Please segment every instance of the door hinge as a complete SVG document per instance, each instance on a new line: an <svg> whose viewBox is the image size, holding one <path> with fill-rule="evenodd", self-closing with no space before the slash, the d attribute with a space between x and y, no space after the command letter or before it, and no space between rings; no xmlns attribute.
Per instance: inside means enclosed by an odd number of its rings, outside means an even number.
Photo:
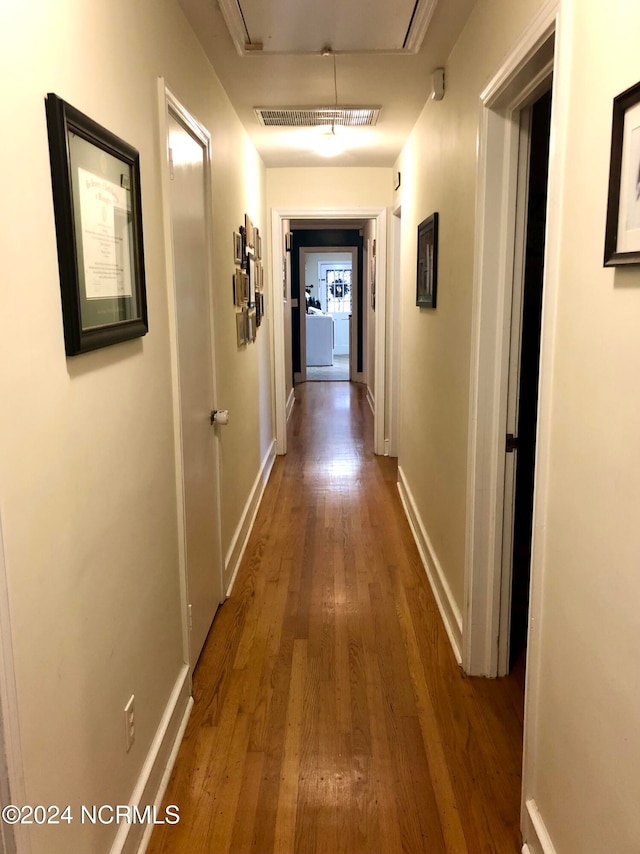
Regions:
<svg viewBox="0 0 640 854"><path fill-rule="evenodd" d="M188 606L188 624L189 630L192 630L192 606L190 603Z"/></svg>
<svg viewBox="0 0 640 854"><path fill-rule="evenodd" d="M169 171L170 175L170 180L174 180L174 170L173 151L171 147L169 147L168 152Z"/></svg>
<svg viewBox="0 0 640 854"><path fill-rule="evenodd" d="M510 433L506 433L506 453L511 453L518 449L518 437L516 437Z"/></svg>

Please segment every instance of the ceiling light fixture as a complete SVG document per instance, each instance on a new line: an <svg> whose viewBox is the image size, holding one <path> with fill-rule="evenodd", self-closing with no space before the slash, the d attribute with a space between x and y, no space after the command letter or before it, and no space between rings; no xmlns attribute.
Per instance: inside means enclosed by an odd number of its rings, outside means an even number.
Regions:
<svg viewBox="0 0 640 854"><path fill-rule="evenodd" d="M336 55L329 46L325 46L321 52L322 57L331 56L333 61L334 103L334 108L331 118L331 122L330 129L322 131L319 139L317 139L314 145L314 150L320 155L324 157L332 157L336 156L344 151L345 147L344 141L340 139L336 132L336 127L335 122L338 109L337 74L336 59Z"/></svg>

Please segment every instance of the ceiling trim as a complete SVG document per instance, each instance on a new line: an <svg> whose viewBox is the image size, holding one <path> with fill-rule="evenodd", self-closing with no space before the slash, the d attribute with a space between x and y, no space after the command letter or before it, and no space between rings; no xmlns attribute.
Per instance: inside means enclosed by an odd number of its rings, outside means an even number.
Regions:
<svg viewBox="0 0 640 854"><path fill-rule="evenodd" d="M237 0L218 0L219 6L232 39L237 51L240 56L244 56L246 52L246 47L250 40L245 24L239 4Z"/></svg>
<svg viewBox="0 0 640 854"><path fill-rule="evenodd" d="M424 40L426 33L434 13L438 0L416 0L416 4L413 15L403 47L403 52L417 53L420 49Z"/></svg>
<svg viewBox="0 0 640 854"><path fill-rule="evenodd" d="M387 48L379 50L359 51L335 51L336 54L397 54L418 53L421 47L438 2L438 0L416 0L415 6L403 46L401 49ZM263 44L259 42L252 42L242 11L239 0L218 0L219 6L237 52L241 57L263 52ZM283 54L287 55L306 54L310 52L290 50L292 51L268 51L269 55ZM319 50L311 52L319 55L323 52Z"/></svg>

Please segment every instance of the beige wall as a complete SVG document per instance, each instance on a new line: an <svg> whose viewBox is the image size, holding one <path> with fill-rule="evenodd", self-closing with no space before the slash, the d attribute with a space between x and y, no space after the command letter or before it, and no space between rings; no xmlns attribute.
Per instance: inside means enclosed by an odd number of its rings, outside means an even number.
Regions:
<svg viewBox="0 0 640 854"><path fill-rule="evenodd" d="M161 170L156 78L162 74L173 91L213 135L215 310L219 404L230 409L234 427L223 434L223 524L226 549L272 436L268 326L260 330L258 343L238 353L231 299L232 237L246 210L265 233L264 170L174 0L28 1L2 4L0 15L0 64L5 125L0 141L1 159L5 166L0 206L3 274L0 292L0 383L3 415L0 421L0 499L14 638L17 685L27 801L34 804L127 804L182 664L171 372L163 223L159 188ZM141 157L143 220L150 331L147 337L69 359L65 359L44 100L51 90L139 149ZM33 851L79 852L108 850L117 827L74 824L33 829ZM136 697L137 736L130 754L125 753L123 707L132 692Z"/></svg>
<svg viewBox="0 0 640 854"><path fill-rule="evenodd" d="M632 854L640 849L640 741L637 730L640 717L640 629L638 611L640 596L640 544L637 531L640 502L640 398L637 392L640 357L640 268L603 269L603 260L613 98L640 80L637 34L640 30L640 6L619 0L605 4L576 2L563 7L572 14L567 154L564 176L561 246L552 399L550 477L546 548L543 562L542 635L539 693L528 705L530 745L525 793L535 798L557 851Z"/></svg>
<svg viewBox="0 0 640 854"><path fill-rule="evenodd" d="M293 167L291 168L271 168L267 170L267 204L269 208L304 208L313 209L386 207L391 203L392 187L391 169L383 168L321 167L313 168Z"/></svg>
<svg viewBox="0 0 640 854"><path fill-rule="evenodd" d="M401 345L400 432L399 462L415 500L416 506L459 610L463 609L466 505L467 450L476 173L476 142L478 131L479 97L491 74L524 28L542 0L513 3L508 0L489 0L477 4L446 65L446 94L443 102L428 101L393 171L401 171L402 184L394 199L402 204L401 313L402 341ZM434 311L416 307L416 248L418 224L435 211L439 212L439 239L437 307Z"/></svg>

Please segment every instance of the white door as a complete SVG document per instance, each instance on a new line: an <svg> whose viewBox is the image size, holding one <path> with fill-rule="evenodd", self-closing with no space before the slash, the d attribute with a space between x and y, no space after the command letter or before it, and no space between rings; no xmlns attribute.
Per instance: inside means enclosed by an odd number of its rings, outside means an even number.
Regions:
<svg viewBox="0 0 640 854"><path fill-rule="evenodd" d="M210 422L210 414L214 404L214 387L210 289L210 268L207 239L208 209L208 135L198 126L191 126L184 116L176 116L170 109L168 125L170 173L170 204L174 269L184 514L184 538L190 630L190 664L195 667L218 606L223 598L220 543L218 450L216 433Z"/></svg>

